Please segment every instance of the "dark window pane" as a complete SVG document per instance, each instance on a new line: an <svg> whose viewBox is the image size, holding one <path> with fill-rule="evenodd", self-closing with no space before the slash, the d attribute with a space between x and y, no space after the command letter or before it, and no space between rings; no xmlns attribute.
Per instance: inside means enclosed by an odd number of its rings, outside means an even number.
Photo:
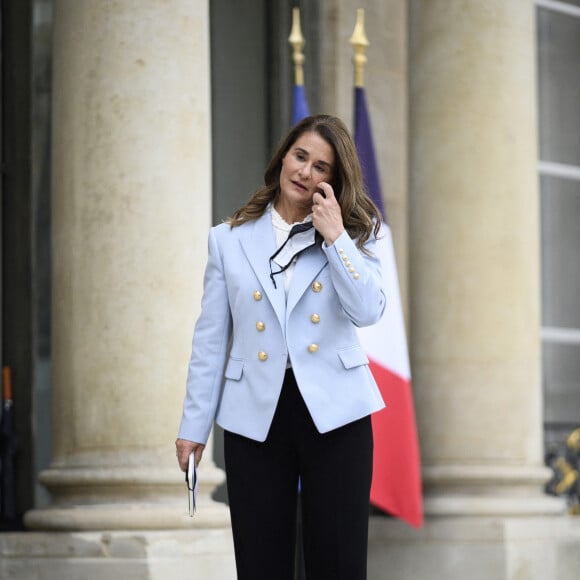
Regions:
<svg viewBox="0 0 580 580"><path fill-rule="evenodd" d="M247 200L249 196L261 183L264 168L268 158L268 101L267 54L263 47L267 45L266 9L264 0L260 1L229 2L216 0L210 4L211 41L213 188L213 223L219 223Z"/></svg>
<svg viewBox="0 0 580 580"><path fill-rule="evenodd" d="M572 328L580 328L580 182L553 177L543 176L541 180L541 225L542 247L542 296L543 326L558 326Z"/></svg>
<svg viewBox="0 0 580 580"><path fill-rule="evenodd" d="M538 12L539 80L540 158L544 160L580 166L580 18L540 8Z"/></svg>
<svg viewBox="0 0 580 580"><path fill-rule="evenodd" d="M543 361L545 400L545 423L550 424L555 424L572 427L580 425L580 345L549 343L543 343Z"/></svg>

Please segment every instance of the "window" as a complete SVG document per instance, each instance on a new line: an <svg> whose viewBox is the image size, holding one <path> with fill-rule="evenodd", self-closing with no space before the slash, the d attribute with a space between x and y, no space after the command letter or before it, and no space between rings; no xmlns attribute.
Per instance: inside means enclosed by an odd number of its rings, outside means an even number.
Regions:
<svg viewBox="0 0 580 580"><path fill-rule="evenodd" d="M539 172L540 176L542 265L542 353L543 363L545 435L546 443L561 441L565 434L580 425L580 1L567 2L547 0L536 0L537 9L540 151Z"/></svg>

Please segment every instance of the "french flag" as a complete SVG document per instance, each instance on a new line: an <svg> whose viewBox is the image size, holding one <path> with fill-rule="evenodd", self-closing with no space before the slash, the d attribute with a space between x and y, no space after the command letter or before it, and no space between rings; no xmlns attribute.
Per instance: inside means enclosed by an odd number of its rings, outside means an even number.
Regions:
<svg viewBox="0 0 580 580"><path fill-rule="evenodd" d="M356 86L355 91L355 123L354 138L362 168L365 185L370 196L383 214L384 222L376 250L382 265L384 287L387 299L387 307L381 320L373 326L359 329L359 337L370 361L370 367L387 407L372 416L374 442L373 475L370 500L373 505L417 528L422 526L423 514L419 448L412 393L412 386L408 352L392 236L384 211L364 88Z"/></svg>
<svg viewBox="0 0 580 580"><path fill-rule="evenodd" d="M304 118L309 116L309 109L305 91L304 85L299 85L295 84L293 88L292 113L292 125L296 124Z"/></svg>

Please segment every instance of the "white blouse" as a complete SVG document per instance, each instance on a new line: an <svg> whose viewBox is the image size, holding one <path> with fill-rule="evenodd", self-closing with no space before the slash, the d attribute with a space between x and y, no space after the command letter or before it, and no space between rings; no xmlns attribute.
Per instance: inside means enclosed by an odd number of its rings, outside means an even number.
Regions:
<svg viewBox="0 0 580 580"><path fill-rule="evenodd" d="M315 229L313 228L294 236L289 240L284 249L274 260L280 266L285 265L290 257L305 248L313 244L315 240ZM287 239L292 227L298 224L312 222L312 214L309 214L303 221L290 224L287 223L272 205L271 210L272 225L274 229L276 241L276 247L280 248ZM283 272L286 296L287 298L290 285L297 258L294 258L291 265Z"/></svg>

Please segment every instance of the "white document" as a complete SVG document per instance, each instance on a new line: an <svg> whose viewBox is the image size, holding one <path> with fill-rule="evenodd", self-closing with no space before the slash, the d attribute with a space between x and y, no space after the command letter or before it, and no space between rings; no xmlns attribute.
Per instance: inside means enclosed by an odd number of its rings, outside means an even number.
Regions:
<svg viewBox="0 0 580 580"><path fill-rule="evenodd" d="M188 466L186 474L186 482L188 490L188 502L189 516L192 518L196 510L197 496L198 482L197 471L195 465L194 453L193 452L189 455Z"/></svg>

